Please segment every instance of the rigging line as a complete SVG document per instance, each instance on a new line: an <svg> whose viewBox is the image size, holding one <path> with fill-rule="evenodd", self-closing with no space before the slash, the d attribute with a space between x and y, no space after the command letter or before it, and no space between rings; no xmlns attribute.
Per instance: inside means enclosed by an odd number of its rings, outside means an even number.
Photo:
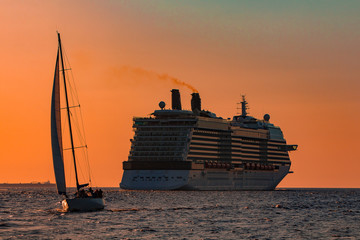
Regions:
<svg viewBox="0 0 360 240"><path fill-rule="evenodd" d="M76 91L76 87L73 86L75 86L74 79L71 83L69 80L68 84L69 82L70 93L72 101L77 104L80 104L80 99L79 101L78 93Z"/></svg>
<svg viewBox="0 0 360 240"><path fill-rule="evenodd" d="M79 98L78 98L76 85L74 79L75 79L73 75L73 73L74 72L70 71L71 77L68 77L68 80L69 84L74 85L75 98L77 102L79 102ZM68 64L70 68L71 70L72 68L70 64L70 60L69 62L66 52L64 52L65 57L66 61ZM71 84L70 80L71 78L72 82Z"/></svg>
<svg viewBox="0 0 360 240"><path fill-rule="evenodd" d="M85 168L88 175L89 182L91 182L91 170L89 158L88 151L89 150L85 149L82 151L84 152L84 156L83 157L85 158L83 164L87 165L86 166L86 168ZM75 119L77 120L76 125L77 123L77 130L76 128L78 135L80 141L81 139L83 143L87 146L85 136L84 137L85 133L84 131L81 131L80 125L78 121L79 121L79 119ZM82 170L84 170L83 168Z"/></svg>
<svg viewBox="0 0 360 240"><path fill-rule="evenodd" d="M86 145L82 146L74 147L74 149L85 148L87 148L87 146ZM70 150L73 148L65 148L67 149L62 149L65 150Z"/></svg>
<svg viewBox="0 0 360 240"><path fill-rule="evenodd" d="M72 104L76 104L80 105L79 102L79 100L74 91L73 86L72 88L73 82L67 81L68 85L69 93L71 100L74 103ZM68 78L70 78L69 75Z"/></svg>
<svg viewBox="0 0 360 240"><path fill-rule="evenodd" d="M75 128L77 135L79 141L83 143L82 144L86 145L86 141L83 135L84 135L84 132L81 132L80 124L79 121L78 116L79 112L78 114L73 114L72 118L74 119L73 123L75 126Z"/></svg>
<svg viewBox="0 0 360 240"><path fill-rule="evenodd" d="M76 108L80 107L80 103L79 105L71 106L68 107L70 108ZM68 109L66 107L62 108L60 108L61 110Z"/></svg>
<svg viewBox="0 0 360 240"><path fill-rule="evenodd" d="M82 111L80 107L79 110L80 114L80 118L82 129L82 131L85 144L86 142L86 138L85 131L84 120L83 122Z"/></svg>
<svg viewBox="0 0 360 240"><path fill-rule="evenodd" d="M72 99L78 103L79 103L79 97L77 92L77 88L74 79L73 73L74 72L70 71L71 76L72 77L68 76L67 81L71 90L70 94L71 92ZM81 107L80 109L80 118L81 124L79 122L78 127L80 124L82 127L82 134L79 135L83 138L83 140L86 144L86 140L84 123L82 115L82 112ZM65 58L67 63L70 67L71 70L71 68L70 63L67 56L66 52L64 52ZM67 75L69 75L68 73ZM80 103L79 106L80 107ZM80 130L80 127L79 128Z"/></svg>
<svg viewBox="0 0 360 240"><path fill-rule="evenodd" d="M67 57L66 51L64 50L63 49L63 54L65 58L64 64L69 68L64 70L70 70L71 76L68 73L68 71L63 71L63 74L66 75L66 80L68 87L68 94L70 95L72 102L76 102L79 103L78 98L76 97L74 98L73 88L72 85L74 85L74 79L72 73L72 69L70 63L70 62Z"/></svg>
<svg viewBox="0 0 360 240"><path fill-rule="evenodd" d="M73 79L75 79L72 71L70 72L71 74L71 78L73 82L72 87L73 85L74 90L73 90L76 101L79 102L79 98L76 85L75 82L75 80Z"/></svg>
<svg viewBox="0 0 360 240"><path fill-rule="evenodd" d="M82 163L84 166L85 167L80 170L83 170L81 171L86 170L88 180L89 180L90 183L91 181L91 171L89 158L88 151L87 147L82 149L82 155L83 159ZM84 175L84 172L81 173Z"/></svg>
<svg viewBox="0 0 360 240"><path fill-rule="evenodd" d="M78 140L82 142L86 142L84 140L83 133L81 131L79 120L79 113L76 109L79 109L79 106L76 106L73 108L77 107L76 108L75 110L71 111L71 115L73 122L72 120L74 128L74 129L76 132L78 138L79 138Z"/></svg>
<svg viewBox="0 0 360 240"><path fill-rule="evenodd" d="M90 181L87 181L91 179L88 179L86 178L84 173L87 173L88 171L86 164L88 162L83 160L86 160L86 154L87 152L85 148L83 148L81 152L81 158L82 156L81 160L83 161L79 162L80 166L80 170L81 176L83 180L90 184ZM79 161L79 158L78 159Z"/></svg>
<svg viewBox="0 0 360 240"><path fill-rule="evenodd" d="M86 153L86 157L88 165L88 173L89 177L88 175L89 181L89 183L92 183L91 174L92 176L91 172L90 163L89 162L88 151L86 151L85 155Z"/></svg>
<svg viewBox="0 0 360 240"><path fill-rule="evenodd" d="M81 165L79 161L78 163L80 167L79 168L81 179L83 179L86 183L86 178L84 176L83 172L83 168L82 163Z"/></svg>
<svg viewBox="0 0 360 240"><path fill-rule="evenodd" d="M79 97L77 93L77 88L74 79L75 79L73 74L71 65L66 52L65 49L63 52L65 56L65 59L67 63L67 67L69 67L69 68L71 76L70 78L69 75L67 71L66 72L64 71L68 76L67 81L69 84L71 91L72 98L78 103L79 103ZM82 115L82 111L79 104L80 119L81 123L80 125L78 121L78 119L76 119L78 134L81 139L86 146L87 146L86 140L85 131L84 121ZM85 159L88 166L89 181L91 182L91 171L89 159L88 155L88 151L86 149L86 155ZM79 125L83 126L82 127L81 131Z"/></svg>
<svg viewBox="0 0 360 240"><path fill-rule="evenodd" d="M85 142L86 145L86 142L85 131L84 124L82 114L80 106L80 104L78 104L80 110L78 114L76 113L74 114L73 119L76 120L77 133L79 137L80 139L81 137L81 141ZM79 100L77 96L75 95L76 93L72 87L72 85L70 85L70 90L71 88L70 94L71 92L71 98L73 102L75 102L79 103ZM81 129L80 124L82 127ZM80 121L79 119L80 117ZM81 116L78 116L79 115ZM81 120L81 123L80 122Z"/></svg>
<svg viewBox="0 0 360 240"><path fill-rule="evenodd" d="M73 131L74 130L76 131L76 135L78 139L77 140L81 142L83 145L87 145L86 142L84 135L85 133L81 131L80 125L78 117L79 113L75 112L70 112L72 120L73 120L72 123L74 127Z"/></svg>
<svg viewBox="0 0 360 240"><path fill-rule="evenodd" d="M77 108L80 110L76 111L77 114L73 114L77 116L72 118L77 121L75 122L77 129L76 130L80 141L82 141L84 145L87 145L86 141L85 128L84 120L82 114L82 109L81 107ZM89 158L88 151L86 151L85 162L86 163L87 163L88 174L89 176L89 181L91 181L91 170ZM71 89L71 91L72 93L76 93L77 92L73 90L75 89ZM73 95L73 98L75 98ZM78 98L77 100L79 100Z"/></svg>
<svg viewBox="0 0 360 240"><path fill-rule="evenodd" d="M77 170L75 153L73 141L72 131L71 124L70 116L70 112L68 109L67 113L69 114L67 114L69 122L70 139L71 141L72 149L72 153L73 157L75 174L76 180L77 190L80 190L79 182L78 181ZM63 69L65 69L64 64L63 58L62 47L60 36L59 32L58 35L58 41L60 53L62 68ZM69 107L67 91L66 86L66 78L64 72L63 73L63 80L64 84L65 94L66 103L67 107Z"/></svg>
<svg viewBox="0 0 360 240"><path fill-rule="evenodd" d="M77 102L79 105L79 112L81 124L79 123L79 119L72 117L75 121L76 119L77 133L80 141L81 141L86 145L87 145L86 141L85 130L84 121L82 115L82 111L80 107L79 101L79 97L77 91L76 85L74 79L75 79L72 70L72 68L69 61L65 50L64 52L65 58L70 71L71 76L70 78L69 73L64 71L68 77L67 76L67 81L69 86L71 95L73 102ZM89 158L87 148L85 151L85 161L87 164L88 173L89 177L89 182L91 182L91 170ZM82 129L79 128L80 124L82 127Z"/></svg>
<svg viewBox="0 0 360 240"><path fill-rule="evenodd" d="M89 158L87 147L85 151L84 149L85 155L85 161L86 159L85 163L87 164L87 171L89 182L91 182L91 170ZM86 144L86 140L85 138L85 142Z"/></svg>
<svg viewBox="0 0 360 240"><path fill-rule="evenodd" d="M74 91L76 100L79 102L79 98L76 85L74 79L75 79L74 75L72 71L70 71L72 82L73 80Z"/></svg>

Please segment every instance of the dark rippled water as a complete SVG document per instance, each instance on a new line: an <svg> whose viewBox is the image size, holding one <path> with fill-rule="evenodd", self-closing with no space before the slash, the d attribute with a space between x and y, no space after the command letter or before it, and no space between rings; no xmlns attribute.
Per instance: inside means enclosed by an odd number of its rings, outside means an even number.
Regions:
<svg viewBox="0 0 360 240"><path fill-rule="evenodd" d="M59 202L60 198L53 189L0 189L0 239L7 239L360 239L360 189L310 189L266 191L225 192L219 191L206 191L202 192L190 191L124 191L116 189L105 189L106 209L98 212L82 213L65 213L55 210L60 207Z"/></svg>

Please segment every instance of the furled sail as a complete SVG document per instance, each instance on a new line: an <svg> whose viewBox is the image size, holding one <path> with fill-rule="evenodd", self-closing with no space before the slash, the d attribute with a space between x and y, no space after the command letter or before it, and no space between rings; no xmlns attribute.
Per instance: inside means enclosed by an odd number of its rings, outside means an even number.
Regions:
<svg viewBox="0 0 360 240"><path fill-rule="evenodd" d="M53 88L52 92L51 109L51 137L52 147L53 163L56 181L58 193L61 194L66 194L66 187L64 167L63 154L62 138L61 127L61 123L60 100L60 90L59 73L60 75L59 66L59 49L58 51L56 61Z"/></svg>

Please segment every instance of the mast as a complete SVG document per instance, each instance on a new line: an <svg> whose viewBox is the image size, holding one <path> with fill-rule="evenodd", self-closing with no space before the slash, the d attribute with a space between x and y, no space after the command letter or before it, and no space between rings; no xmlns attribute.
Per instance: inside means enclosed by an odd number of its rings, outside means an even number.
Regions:
<svg viewBox="0 0 360 240"><path fill-rule="evenodd" d="M62 48L61 44L60 33L58 33L58 39L60 54L62 67L63 73L64 88L65 92L66 105L68 120L70 135L71 142L71 146L73 158L75 173L77 190L79 190L81 186L80 185L78 179L77 168L76 164L75 151L73 138L71 122L69 106L67 90L65 74L65 71L63 59Z"/></svg>
<svg viewBox="0 0 360 240"><path fill-rule="evenodd" d="M248 109L247 104L248 104L245 98L245 95L242 95L242 100L241 104L242 108L242 115L240 116L245 117L247 116L247 112L246 110Z"/></svg>

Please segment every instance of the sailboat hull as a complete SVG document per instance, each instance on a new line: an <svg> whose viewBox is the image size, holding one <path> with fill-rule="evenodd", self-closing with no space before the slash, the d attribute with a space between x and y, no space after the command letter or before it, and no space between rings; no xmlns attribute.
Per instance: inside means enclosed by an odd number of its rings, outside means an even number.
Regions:
<svg viewBox="0 0 360 240"><path fill-rule="evenodd" d="M100 210L104 209L105 203L103 198L75 198L71 199L64 199L62 202L63 209L66 211L93 211Z"/></svg>

